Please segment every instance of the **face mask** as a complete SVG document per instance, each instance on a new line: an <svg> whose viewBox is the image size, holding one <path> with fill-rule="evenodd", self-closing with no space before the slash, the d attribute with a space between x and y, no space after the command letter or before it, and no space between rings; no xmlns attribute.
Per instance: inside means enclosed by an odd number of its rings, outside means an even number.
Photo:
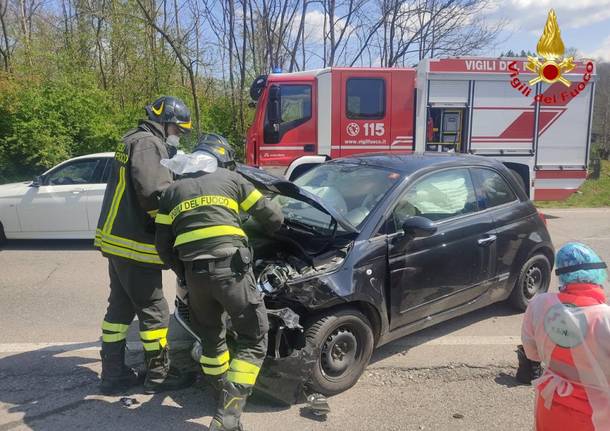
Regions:
<svg viewBox="0 0 610 431"><path fill-rule="evenodd" d="M180 140L179 136L175 135L169 135L166 139L166 144L172 147L178 148L180 144Z"/></svg>
<svg viewBox="0 0 610 431"><path fill-rule="evenodd" d="M177 153L178 148L180 143L180 139L179 136L175 135L169 135L166 139L166 143L168 146L168 154L170 158L174 157Z"/></svg>

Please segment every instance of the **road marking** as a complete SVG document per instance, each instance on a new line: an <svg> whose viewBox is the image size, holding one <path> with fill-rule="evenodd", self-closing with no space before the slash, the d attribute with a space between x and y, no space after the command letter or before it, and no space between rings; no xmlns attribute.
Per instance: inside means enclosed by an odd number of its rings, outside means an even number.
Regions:
<svg viewBox="0 0 610 431"><path fill-rule="evenodd" d="M520 336L506 335L508 336L453 336L437 337L437 338L429 336L414 336L406 337L403 339L396 340L395 343L403 345L414 346L430 345L431 346L478 346L501 345L516 345L521 343Z"/></svg>
<svg viewBox="0 0 610 431"><path fill-rule="evenodd" d="M424 345L437 346L476 346L499 345L516 345L521 343L519 336L447 336L438 338L429 336L410 336L394 341L393 344L411 346L420 346ZM76 351L100 351L100 342L57 342L55 343L0 343L0 354L7 353L17 353L39 351L56 353L60 353ZM191 342L180 340L172 343L170 339L170 345L174 348L187 348L191 346ZM127 343L128 350L135 351L142 351L142 346L140 342L135 341Z"/></svg>
<svg viewBox="0 0 610 431"><path fill-rule="evenodd" d="M540 208L541 211L546 214L550 214L558 212L575 213L596 213L600 212L604 213L610 211L610 207L600 207L596 208Z"/></svg>
<svg viewBox="0 0 610 431"><path fill-rule="evenodd" d="M99 351L101 346L100 342L57 342L53 343L0 343L0 354L5 353L17 353L39 351L45 352L60 353L78 351ZM185 341L175 341L172 343L170 339L170 347L179 348L187 348L191 346L193 342ZM136 341L127 343L127 349L131 351L143 351L142 344Z"/></svg>

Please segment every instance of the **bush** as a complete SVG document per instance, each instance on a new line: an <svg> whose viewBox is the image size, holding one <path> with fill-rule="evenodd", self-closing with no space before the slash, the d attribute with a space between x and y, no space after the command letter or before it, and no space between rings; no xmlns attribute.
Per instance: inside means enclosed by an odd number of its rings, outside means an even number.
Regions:
<svg viewBox="0 0 610 431"><path fill-rule="evenodd" d="M125 121L110 102L111 98L87 79L82 77L77 80L53 81L38 82L31 80L23 80L19 82L3 82L0 100L0 180L23 177L30 177L70 157L95 152L111 150L120 139L122 126Z"/></svg>

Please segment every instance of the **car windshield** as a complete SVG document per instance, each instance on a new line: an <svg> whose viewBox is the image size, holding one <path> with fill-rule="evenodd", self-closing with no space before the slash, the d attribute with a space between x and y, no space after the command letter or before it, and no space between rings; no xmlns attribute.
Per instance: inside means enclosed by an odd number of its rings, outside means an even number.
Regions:
<svg viewBox="0 0 610 431"><path fill-rule="evenodd" d="M332 207L356 228L361 226L371 211L397 182L401 177L399 173L382 168L358 164L336 163L326 163L312 169L294 181L299 187L318 197L327 205ZM275 201L282 207L285 217L289 221L308 225L312 231L322 234L330 233L333 228L331 216L306 203L284 196L275 196ZM342 227L338 226L337 231L342 232Z"/></svg>

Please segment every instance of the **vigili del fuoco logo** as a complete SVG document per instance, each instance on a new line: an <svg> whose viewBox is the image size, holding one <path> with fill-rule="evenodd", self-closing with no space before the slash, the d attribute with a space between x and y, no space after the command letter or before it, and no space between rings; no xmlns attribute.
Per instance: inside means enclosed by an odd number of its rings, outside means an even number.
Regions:
<svg viewBox="0 0 610 431"><path fill-rule="evenodd" d="M542 94L537 94L534 98L536 102L549 105L563 104L568 100L579 95L584 90L591 79L594 68L592 60L586 63L582 81L575 85L563 75L572 71L576 67L573 57L564 57L565 50L555 12L552 8L549 12L543 33L536 47L537 57L529 56L525 68L537 76L524 83L518 77L520 73L516 60L508 64L512 87L527 97L531 96L533 86L541 82L553 85L558 82L564 85L568 89L552 95Z"/></svg>

